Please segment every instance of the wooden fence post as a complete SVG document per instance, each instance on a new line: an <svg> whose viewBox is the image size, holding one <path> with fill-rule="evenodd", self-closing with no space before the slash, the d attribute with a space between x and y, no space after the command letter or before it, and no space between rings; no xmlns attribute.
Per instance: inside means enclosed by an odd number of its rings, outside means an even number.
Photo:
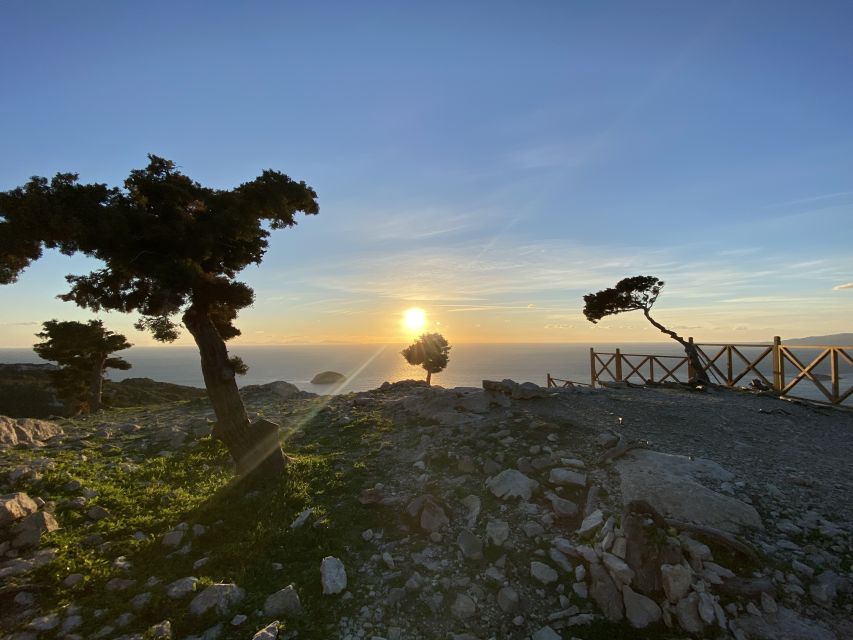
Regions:
<svg viewBox="0 0 853 640"><path fill-rule="evenodd" d="M620 349L616 347L615 354L615 366L617 382L622 382L622 358Z"/></svg>
<svg viewBox="0 0 853 640"><path fill-rule="evenodd" d="M773 377L773 385L774 389L777 393L781 394L784 387L784 374L782 365L781 338L775 335L773 340L772 355Z"/></svg>
<svg viewBox="0 0 853 640"><path fill-rule="evenodd" d="M694 370L692 359L688 353L687 362L687 366L688 382L691 382L695 380L697 374ZM688 337L688 342L690 346L690 353L695 353L695 349L693 337Z"/></svg>
<svg viewBox="0 0 853 640"><path fill-rule="evenodd" d="M831 347L830 354L831 382L832 397L831 402L835 404L839 403L840 399L839 372L838 349Z"/></svg>
<svg viewBox="0 0 853 640"><path fill-rule="evenodd" d="M594 347L590 347L590 376L591 382L590 384L591 388L595 388L596 384L595 358Z"/></svg>

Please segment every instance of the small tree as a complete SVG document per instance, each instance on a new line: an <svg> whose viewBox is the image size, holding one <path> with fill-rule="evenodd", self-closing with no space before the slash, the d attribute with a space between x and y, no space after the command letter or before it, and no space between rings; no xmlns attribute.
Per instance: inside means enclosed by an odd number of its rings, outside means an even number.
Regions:
<svg viewBox="0 0 853 640"><path fill-rule="evenodd" d="M431 384L431 374L440 372L445 369L448 363L450 347L447 341L440 333L427 333L422 335L411 345L403 349L401 353L408 363L415 366L421 365L427 372L426 383Z"/></svg>
<svg viewBox="0 0 853 640"><path fill-rule="evenodd" d="M103 378L107 368L126 370L132 366L122 358L109 356L113 353L132 346L123 335L106 330L100 320L92 320L87 323L51 320L43 323L43 330L36 335L44 341L34 345L34 351L43 359L56 362L60 366L59 370L50 373L60 397L76 405L81 409L93 412L100 410L102 403Z"/></svg>
<svg viewBox="0 0 853 640"><path fill-rule="evenodd" d="M584 300L585 304L583 312L587 319L594 324L606 316L634 310L642 310L648 321L663 333L669 336L683 346L692 368L694 377L692 381L708 384L709 380L706 372L701 363L695 346L651 317L650 311L665 283L656 277L639 275L621 280L614 287L585 295Z"/></svg>
<svg viewBox="0 0 853 640"><path fill-rule="evenodd" d="M235 460L238 474L278 475L284 472L287 460L282 452L275 424L262 421L250 425L234 376L246 370L241 361L228 355L225 342L241 333L233 324L239 311L253 303L254 291L235 277L249 264L260 264L268 246L269 230L294 226L296 213L316 214L319 210L314 189L279 172L266 170L257 178L229 191L204 187L178 171L173 162L150 154L147 168L132 171L121 189L100 184L78 185L76 174L58 174L51 180L35 176L25 186L0 194L0 284L15 282L19 273L42 254L43 248L56 248L68 256L78 252L104 262L104 267L89 274L67 276L71 291L59 297L94 311L102 309L140 313L137 329L149 329L157 341L172 342L179 336L175 316L179 316L199 347L204 384L217 418L212 434L224 443Z"/></svg>

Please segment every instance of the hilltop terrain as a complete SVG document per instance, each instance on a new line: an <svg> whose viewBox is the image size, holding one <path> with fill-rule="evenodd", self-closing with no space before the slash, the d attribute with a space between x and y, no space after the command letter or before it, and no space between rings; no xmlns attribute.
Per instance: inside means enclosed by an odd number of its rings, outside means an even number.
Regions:
<svg viewBox="0 0 853 640"><path fill-rule="evenodd" d="M57 369L56 365L48 364L0 364L0 415L15 417L44 418L54 415L62 415L66 413L65 404L57 398L49 376L50 372ZM180 400L191 400L205 397L205 391L198 388L155 381L148 378L129 378L119 382L104 380L103 399L106 404L113 407L126 407L156 404Z"/></svg>
<svg viewBox="0 0 853 640"><path fill-rule="evenodd" d="M205 399L114 409L84 419L0 423L0 442L7 443L0 466L0 554L0 636L7 638L385 638L481 638L763 638L838 639L852 637L851 560L853 413L716 388L702 393L677 387L548 390L511 381L484 383L484 389L444 389L409 380L350 395L315 397L282 382L242 390L250 414L280 423L284 448L292 457L286 481L257 487L233 479L226 451L209 436L212 412Z"/></svg>

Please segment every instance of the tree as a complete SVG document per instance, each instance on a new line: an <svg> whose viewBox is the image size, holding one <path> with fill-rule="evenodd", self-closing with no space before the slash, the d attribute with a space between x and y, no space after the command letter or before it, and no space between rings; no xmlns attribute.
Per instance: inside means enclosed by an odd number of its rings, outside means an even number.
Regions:
<svg viewBox="0 0 853 640"><path fill-rule="evenodd" d="M51 377L61 398L76 404L80 409L95 412L101 409L104 372L108 368L127 370L132 366L120 357L109 357L112 353L126 349L132 346L124 336L105 329L101 320L92 320L87 323L51 320L43 323L43 330L36 335L44 341L34 345L34 351L43 359L56 362L60 368L51 372Z"/></svg>
<svg viewBox="0 0 853 640"><path fill-rule="evenodd" d="M708 384L709 380L700 360L695 346L651 317L650 311L665 283L656 277L640 275L619 280L615 287L584 295L585 304L583 312L587 319L594 324L605 317L628 311L642 310L647 320L658 329L682 345L693 370L693 381Z"/></svg>
<svg viewBox="0 0 853 640"><path fill-rule="evenodd" d="M203 186L178 171L173 162L150 154L147 168L131 171L122 189L101 184L78 184L76 174L58 174L51 180L35 176L24 186L0 194L0 284L14 282L20 272L41 255L44 248L55 248L67 256L79 252L102 261L105 266L86 275L67 275L70 290L59 298L97 312L102 309L141 314L136 328L150 330L157 341L172 342L179 336L176 315L180 317L199 349L205 386L217 419L212 434L224 443L235 460L238 474L278 475L285 471L287 460L282 451L275 425L262 421L250 425L234 376L246 369L240 360L229 357L225 342L241 333L234 324L239 311L253 303L254 291L235 277L249 264L259 264L267 251L269 231L294 226L296 213L316 214L319 210L314 189L277 171L266 170L257 178L228 191Z"/></svg>
<svg viewBox="0 0 853 640"><path fill-rule="evenodd" d="M440 333L427 333L422 335L411 345L403 349L401 353L408 363L415 366L419 365L423 367L427 373L427 384L431 384L431 375L442 371L448 364L450 347L447 341Z"/></svg>

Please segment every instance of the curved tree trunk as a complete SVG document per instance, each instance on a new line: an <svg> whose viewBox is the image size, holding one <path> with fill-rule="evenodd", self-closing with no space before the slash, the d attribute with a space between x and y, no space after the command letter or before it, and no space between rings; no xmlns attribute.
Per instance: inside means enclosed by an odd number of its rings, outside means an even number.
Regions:
<svg viewBox="0 0 853 640"><path fill-rule="evenodd" d="M100 360L93 368L91 374L89 398L89 410L92 414L98 411L102 408L102 392L103 386L104 364L107 356L103 356Z"/></svg>
<svg viewBox="0 0 853 640"><path fill-rule="evenodd" d="M651 317L648 309L643 309L645 316L649 322L663 333L669 336L683 346L694 373L693 377L689 382L696 382L704 384L710 384L710 381L704 368L699 358L698 353L694 345L684 339L673 331L668 329L656 321Z"/></svg>
<svg viewBox="0 0 853 640"><path fill-rule="evenodd" d="M257 424L250 424L236 383L234 370L229 361L225 343L213 323L207 310L192 307L183 315L183 322L193 337L200 351L203 376L207 393L216 415L217 421L212 434L225 444L236 464L238 475L244 476L248 475L268 477L279 476L286 471L287 460L281 448L276 424L261 421Z"/></svg>

